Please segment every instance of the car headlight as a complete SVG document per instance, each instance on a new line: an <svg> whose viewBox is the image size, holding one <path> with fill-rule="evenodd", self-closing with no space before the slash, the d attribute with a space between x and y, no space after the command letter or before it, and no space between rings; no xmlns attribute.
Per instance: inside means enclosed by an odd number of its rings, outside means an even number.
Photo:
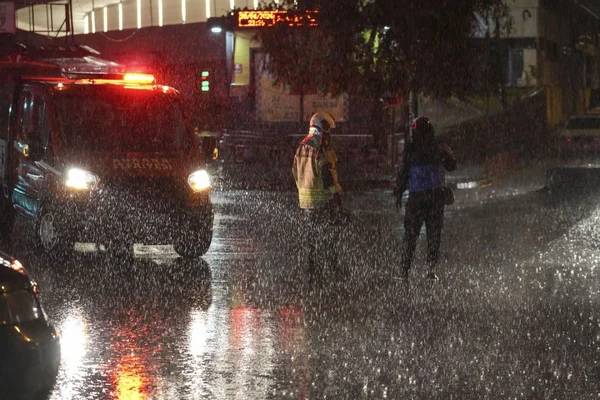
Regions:
<svg viewBox="0 0 600 400"><path fill-rule="evenodd" d="M69 168L66 173L65 186L70 189L79 190L89 190L93 188L97 183L98 179L95 175L90 172L83 169L77 168Z"/></svg>
<svg viewBox="0 0 600 400"><path fill-rule="evenodd" d="M198 192L210 189L211 186L210 177L206 170L197 170L189 175L187 181L189 185L194 192Z"/></svg>

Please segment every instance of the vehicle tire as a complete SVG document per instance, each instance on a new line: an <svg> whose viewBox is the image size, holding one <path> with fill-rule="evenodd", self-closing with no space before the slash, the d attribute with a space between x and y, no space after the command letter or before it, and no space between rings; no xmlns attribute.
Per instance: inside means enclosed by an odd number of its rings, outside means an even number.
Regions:
<svg viewBox="0 0 600 400"><path fill-rule="evenodd" d="M183 258L198 258L205 254L209 249L212 239L212 230L208 228L206 230L200 231L191 231L186 235L175 241L173 245L176 252Z"/></svg>
<svg viewBox="0 0 600 400"><path fill-rule="evenodd" d="M49 370L44 373L40 380L40 387L35 396L34 399L47 399L51 393L56 383L57 378L58 374L58 366L54 367L54 366Z"/></svg>
<svg viewBox="0 0 600 400"><path fill-rule="evenodd" d="M60 218L57 212L52 207L48 207L42 209L36 222L35 227L35 234L38 246L42 250L51 258L60 257L66 257L70 256L73 250L74 241L71 237L64 224L60 222Z"/></svg>

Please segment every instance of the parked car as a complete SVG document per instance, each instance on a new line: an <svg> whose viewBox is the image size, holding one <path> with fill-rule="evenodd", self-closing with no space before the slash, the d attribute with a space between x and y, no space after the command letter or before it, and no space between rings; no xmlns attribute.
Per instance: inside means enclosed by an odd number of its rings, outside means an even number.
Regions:
<svg viewBox="0 0 600 400"><path fill-rule="evenodd" d="M595 156L600 156L600 114L585 114L574 116L569 118L560 132L559 152L562 159L576 159L589 158Z"/></svg>
<svg viewBox="0 0 600 400"><path fill-rule="evenodd" d="M36 283L31 280L27 272L20 262L0 251L0 398L15 398L19 395L31 395L51 389L55 381L60 361L60 350L59 337L55 329L49 322L40 301L40 292Z"/></svg>

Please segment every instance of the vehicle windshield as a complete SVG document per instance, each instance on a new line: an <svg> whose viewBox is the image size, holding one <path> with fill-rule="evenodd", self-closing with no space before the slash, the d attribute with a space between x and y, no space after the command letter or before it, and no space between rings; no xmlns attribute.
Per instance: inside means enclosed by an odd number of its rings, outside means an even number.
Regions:
<svg viewBox="0 0 600 400"><path fill-rule="evenodd" d="M186 133L181 111L175 102L166 95L153 91L131 90L119 88L112 89L98 88L87 88L70 93L66 91L58 96L58 112L64 141L68 147L75 147L97 152L175 152L186 148Z"/></svg>
<svg viewBox="0 0 600 400"><path fill-rule="evenodd" d="M42 317L42 312L34 296L30 291L23 290L12 292L0 294L0 325L6 325L22 323L36 320Z"/></svg>
<svg viewBox="0 0 600 400"><path fill-rule="evenodd" d="M567 124L567 129L600 129L600 118L570 118Z"/></svg>

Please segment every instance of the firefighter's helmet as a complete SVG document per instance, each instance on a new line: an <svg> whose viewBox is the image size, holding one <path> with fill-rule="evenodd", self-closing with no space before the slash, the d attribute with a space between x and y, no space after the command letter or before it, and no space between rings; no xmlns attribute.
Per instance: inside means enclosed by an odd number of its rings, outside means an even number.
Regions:
<svg viewBox="0 0 600 400"><path fill-rule="evenodd" d="M310 120L310 127L315 127L323 132L327 132L336 127L335 120L331 114L327 112L318 112L313 114Z"/></svg>

